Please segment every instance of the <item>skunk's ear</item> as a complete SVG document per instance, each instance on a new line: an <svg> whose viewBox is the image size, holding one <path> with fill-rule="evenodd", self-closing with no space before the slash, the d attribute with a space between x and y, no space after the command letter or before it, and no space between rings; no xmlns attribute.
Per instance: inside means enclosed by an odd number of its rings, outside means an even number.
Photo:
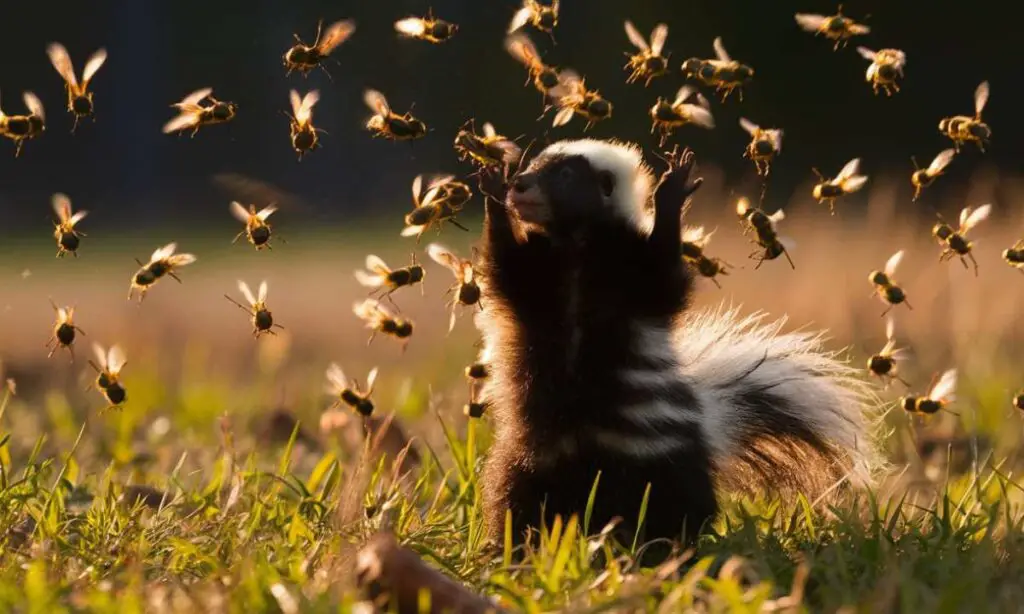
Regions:
<svg viewBox="0 0 1024 614"><path fill-rule="evenodd" d="M605 171L600 171L598 174L598 183L603 197L607 199L611 197L615 188L615 177L611 172Z"/></svg>

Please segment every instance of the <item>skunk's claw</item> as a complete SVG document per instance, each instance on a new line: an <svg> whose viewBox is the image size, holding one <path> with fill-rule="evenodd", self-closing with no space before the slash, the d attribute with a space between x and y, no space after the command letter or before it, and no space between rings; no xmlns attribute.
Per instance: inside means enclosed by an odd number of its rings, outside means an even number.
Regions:
<svg viewBox="0 0 1024 614"><path fill-rule="evenodd" d="M505 201L508 189L508 182L502 173L490 168L486 168L480 170L477 174L479 191L488 198L503 204Z"/></svg>
<svg viewBox="0 0 1024 614"><path fill-rule="evenodd" d="M703 183L703 177L692 177L696 160L694 152L686 147L680 154L677 147L662 157L667 162L669 167L662 175L655 192L655 201L656 207L682 207L685 202Z"/></svg>

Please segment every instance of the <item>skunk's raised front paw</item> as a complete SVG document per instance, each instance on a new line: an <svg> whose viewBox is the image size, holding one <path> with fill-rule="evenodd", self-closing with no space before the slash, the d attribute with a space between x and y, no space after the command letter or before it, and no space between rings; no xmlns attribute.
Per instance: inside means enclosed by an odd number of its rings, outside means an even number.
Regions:
<svg viewBox="0 0 1024 614"><path fill-rule="evenodd" d="M655 191L655 204L657 208L668 207L682 207L685 202L703 183L703 177L692 177L695 160L694 152L686 147L680 154L677 147L672 151L667 153L663 159L668 163L669 167L662 175Z"/></svg>
<svg viewBox="0 0 1024 614"><path fill-rule="evenodd" d="M508 183L502 172L489 168L484 168L478 174L478 188L485 198L489 198L504 204L508 189Z"/></svg>

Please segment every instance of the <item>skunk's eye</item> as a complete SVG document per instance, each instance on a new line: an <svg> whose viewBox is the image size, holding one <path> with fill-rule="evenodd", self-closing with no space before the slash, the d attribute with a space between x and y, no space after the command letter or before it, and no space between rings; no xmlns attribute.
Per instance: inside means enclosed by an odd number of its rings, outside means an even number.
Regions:
<svg viewBox="0 0 1024 614"><path fill-rule="evenodd" d="M598 174L599 184L602 194L606 197L610 197L614 191L615 185L615 181L614 177L611 173L604 171Z"/></svg>
<svg viewBox="0 0 1024 614"><path fill-rule="evenodd" d="M567 166L560 169L558 177L561 182L567 182L573 179L574 175L574 170L570 167Z"/></svg>

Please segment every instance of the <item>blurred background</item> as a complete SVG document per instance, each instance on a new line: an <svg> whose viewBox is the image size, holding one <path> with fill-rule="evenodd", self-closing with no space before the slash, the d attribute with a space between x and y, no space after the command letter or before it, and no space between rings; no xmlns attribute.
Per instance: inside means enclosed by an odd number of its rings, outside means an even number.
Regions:
<svg viewBox="0 0 1024 614"><path fill-rule="evenodd" d="M92 373L84 363L91 342L124 344L130 357L125 376L165 386L165 394L135 395L138 417L184 404L209 408L193 427L227 409L261 411L280 405L311 416L321 408L322 370L331 359L358 377L380 364L382 397L399 407L446 388L457 411L466 396L459 370L473 357L475 336L467 316L448 337L444 291L455 279L430 262L424 291L402 291L394 298L419 327L406 353L385 337L369 346L350 305L365 294L351 274L372 251L397 268L425 246L399 237L414 175L433 172L470 173L451 148L455 133L466 120L488 121L523 144L582 136L582 120L553 131L524 69L506 53L501 42L517 3L511 0L351 2L306 1L148 2L113 0L100 3L16 3L4 7L5 34L0 39L0 103L7 114L23 112L21 91L34 91L47 109L48 129L15 159L13 143L0 141L0 361L19 380L27 437L45 428L45 418L29 409L57 386L78 413L100 405L98 394L81 392ZM999 260L1000 251L1024 236L1017 59L1008 44L1017 33L997 3L845 2L844 13L871 26L872 32L841 49L796 27L793 12L834 13L837 5L819 0L801 2L564 0L555 44L542 33L526 28L548 64L574 68L615 105L613 117L590 130L588 136L634 140L654 152L647 111L658 96L672 98L684 81L677 67L686 57L713 57L712 40L720 35L732 57L756 68L741 101L711 98L716 130L681 129L670 142L694 147L707 183L694 199L689 222L719 229L708 251L736 266L718 287L702 282L701 305L729 301L790 318L790 327L826 328L858 364L884 344L883 305L871 297L867 276L899 248L908 252L899 273L914 309L896 308L899 341L914 352L904 375L922 393L933 373L957 364L963 369L962 390L989 432L1018 439L1009 397L1024 381L1020 371L1022 275ZM738 195L759 196L762 182L741 154L750 137L736 124L740 116L785 131L782 155L773 163L763 207L788 211L781 233L795 240L795 271L780 259L755 270L732 210ZM985 155L970 145L917 203L911 202L911 155L923 166L950 143L936 129L941 117L972 113L974 89L986 79L993 93L984 115L995 135ZM79 74L87 57L102 45L110 57L93 81L97 117L72 134L63 85L44 52L51 40L65 44ZM993 202L994 216L976 229L979 277L955 261L941 264L929 230L938 212L954 220L961 207ZM649 85L625 85L624 52L632 51L621 26L628 17L646 34L661 20L668 24L672 72ZM160 133L174 102L202 86L240 106L235 122L202 129L194 139ZM319 20L355 19L356 33L334 52L324 72L286 75L281 59L296 34L311 43ZM140 307L124 301L135 262L171 240L200 259L182 272L183 285L163 280ZM426 138L409 145L370 138L362 92L369 87L382 91L399 114L411 108L432 129ZM245 315L221 296L236 293L235 280L270 281L270 306L285 329L278 338L252 339ZM290 147L285 113L290 89L322 91L313 121L326 132L317 150L298 162ZM241 226L227 213L230 200L282 207L271 220L285 241L268 253L229 242ZM909 57L902 91L891 98L873 95L855 46L901 48ZM62 191L90 215L79 227L86 234L78 259L54 260L49 196ZM854 156L871 179L864 191L840 201L834 218L810 197L814 166L830 177ZM62 352L47 360L43 346L53 321L48 299L78 306L77 323L86 331L73 366ZM433 8L435 15L461 25L457 36L441 45L399 38L392 23ZM466 254L479 228L479 198L464 215L470 234L448 226L438 240ZM185 375L210 385L189 397L176 387ZM260 394L233 395L258 377Z"/></svg>

